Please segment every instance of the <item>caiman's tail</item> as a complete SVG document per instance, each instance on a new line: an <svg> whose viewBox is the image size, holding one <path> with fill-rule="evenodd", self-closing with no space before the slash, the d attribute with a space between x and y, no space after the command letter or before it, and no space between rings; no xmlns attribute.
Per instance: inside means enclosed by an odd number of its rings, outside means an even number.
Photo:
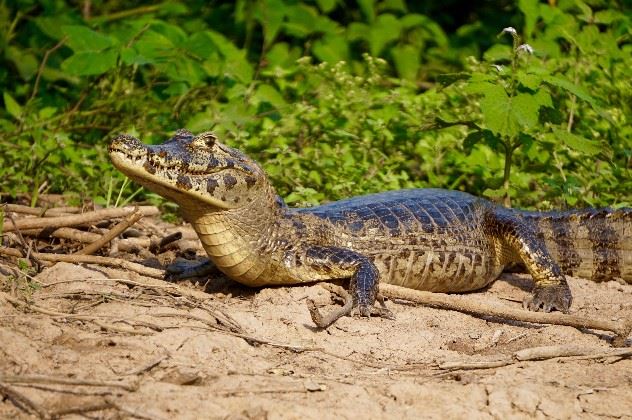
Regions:
<svg viewBox="0 0 632 420"><path fill-rule="evenodd" d="M614 210L606 208L559 212L520 212L521 216L531 222L541 239L545 241L549 251L561 267L565 274L591 279L597 282L618 279L623 279L628 283L632 283L632 208L625 208Z"/></svg>

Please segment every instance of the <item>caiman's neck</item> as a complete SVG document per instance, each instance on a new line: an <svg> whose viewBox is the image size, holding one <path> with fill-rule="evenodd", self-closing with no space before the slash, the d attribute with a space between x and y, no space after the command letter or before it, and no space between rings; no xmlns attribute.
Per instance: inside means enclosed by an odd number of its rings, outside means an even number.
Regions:
<svg viewBox="0 0 632 420"><path fill-rule="evenodd" d="M180 208L185 219L190 222L197 233L208 255L220 270L232 278L245 284L258 285L258 280L268 267L269 261L265 255L265 249L270 238L275 236L275 227L277 223L287 212L287 208L271 186L253 197L251 201L239 208L224 210L210 208L200 203L180 203Z"/></svg>

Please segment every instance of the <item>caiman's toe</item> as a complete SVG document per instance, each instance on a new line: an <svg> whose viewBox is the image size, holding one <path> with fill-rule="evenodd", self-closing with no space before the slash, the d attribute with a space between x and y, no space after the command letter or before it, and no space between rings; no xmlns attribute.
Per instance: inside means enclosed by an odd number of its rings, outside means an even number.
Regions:
<svg viewBox="0 0 632 420"><path fill-rule="evenodd" d="M537 287L533 290L532 296L525 299L522 305L527 309L534 311L550 312L554 310L560 311L566 313L568 312L572 302L572 294L567 284L553 286Z"/></svg>
<svg viewBox="0 0 632 420"><path fill-rule="evenodd" d="M358 305L358 311L360 315L361 316L366 317L370 317L372 312L372 307L368 305Z"/></svg>

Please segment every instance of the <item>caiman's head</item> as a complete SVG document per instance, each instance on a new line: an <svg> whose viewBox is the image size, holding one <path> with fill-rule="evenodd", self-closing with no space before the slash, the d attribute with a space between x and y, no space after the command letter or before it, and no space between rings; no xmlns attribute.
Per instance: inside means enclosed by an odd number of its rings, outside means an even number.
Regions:
<svg viewBox="0 0 632 420"><path fill-rule="evenodd" d="M150 190L174 201L182 207L194 208L231 209L242 207L255 200L262 194L268 194L272 192L264 172L256 163L240 152L218 142L216 136L211 133L204 133L196 136L186 130L178 130L175 136L160 145L146 145L131 135L120 135L112 141L109 147L109 154L114 165L127 176Z"/></svg>

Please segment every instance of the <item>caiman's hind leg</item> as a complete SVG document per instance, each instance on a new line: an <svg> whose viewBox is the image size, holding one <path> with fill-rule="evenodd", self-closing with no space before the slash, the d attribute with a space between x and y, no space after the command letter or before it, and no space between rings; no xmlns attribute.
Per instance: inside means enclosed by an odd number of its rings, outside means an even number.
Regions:
<svg viewBox="0 0 632 420"><path fill-rule="evenodd" d="M540 311L549 312L555 309L564 312L568 312L572 301L572 296L564 275L561 270L548 251L544 242L538 239L537 235L531 226L515 216L508 210L499 209L488 214L485 221L487 230L490 234L504 242L522 261L533 278L535 285L531 297L526 299L523 304L527 308L533 311Z"/></svg>
<svg viewBox="0 0 632 420"><path fill-rule="evenodd" d="M392 313L384 307L382 298L380 301L383 306L379 308L374 306L378 294L379 272L371 260L364 256L353 251L344 248L313 246L306 250L301 266L307 269L312 275L314 279L350 279L350 288L351 296L343 296L345 303L343 307L327 315L322 315L311 300L307 303L313 320L317 326L324 328L331 324L341 317L351 314L356 307L361 315L366 316L375 315L389 318L393 317Z"/></svg>

